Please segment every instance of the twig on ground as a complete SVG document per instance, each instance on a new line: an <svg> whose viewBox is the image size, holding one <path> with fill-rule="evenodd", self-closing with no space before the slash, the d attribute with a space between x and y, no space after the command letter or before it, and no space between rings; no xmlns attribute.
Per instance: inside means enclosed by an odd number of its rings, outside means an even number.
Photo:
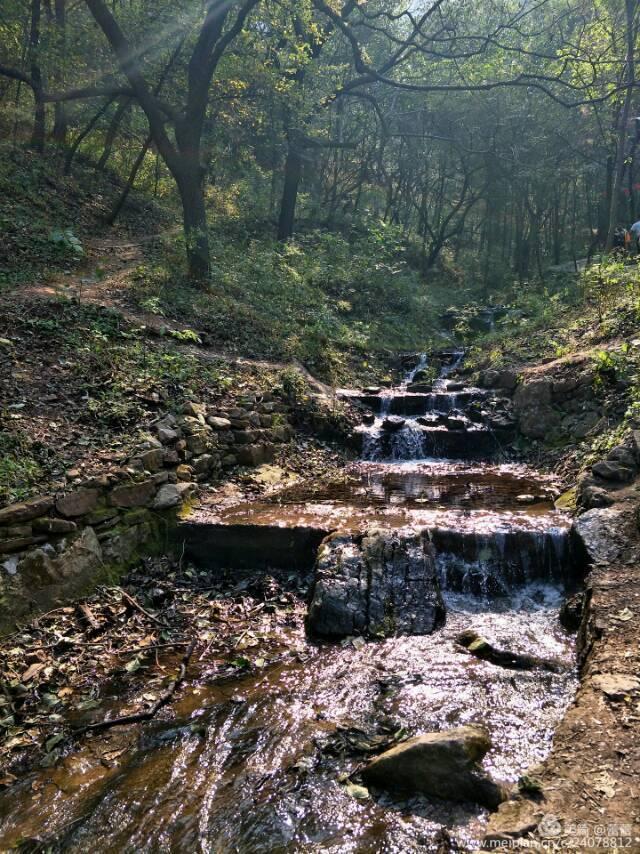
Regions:
<svg viewBox="0 0 640 854"><path fill-rule="evenodd" d="M149 619L158 624L166 628L166 624L159 618L146 610L138 603L136 599L129 594L121 587L115 588L120 592L123 598L134 608Z"/></svg>
<svg viewBox="0 0 640 854"><path fill-rule="evenodd" d="M196 644L196 638L193 638L183 656L178 674L170 686L148 710L101 721L96 723L86 725L75 731L78 733L102 731L116 726L125 725L146 721L151 719L169 702L184 679L188 665Z"/></svg>

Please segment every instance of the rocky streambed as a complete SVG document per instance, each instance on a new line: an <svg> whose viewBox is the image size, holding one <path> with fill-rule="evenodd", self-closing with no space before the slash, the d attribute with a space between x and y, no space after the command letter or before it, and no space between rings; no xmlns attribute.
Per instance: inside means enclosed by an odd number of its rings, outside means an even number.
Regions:
<svg viewBox="0 0 640 854"><path fill-rule="evenodd" d="M247 666L223 674L205 644L189 662L175 702L151 723L125 726L122 743L111 728L69 751L63 763L11 788L0 805L0 837L12 843L29 836L73 850L358 851L469 851L481 843L491 809L519 788L536 795L535 768L550 752L553 734L577 688L574 635L559 621L563 603L580 583L586 558L566 516L554 508L554 483L524 468L489 460L513 426L507 403L463 384L454 374L463 356L454 352L439 356L440 378L429 391L416 390L416 365L399 388L346 395L375 410L363 418L363 460L337 482L297 486L261 501L227 507L203 504L177 531L178 553L209 573L233 571L254 581L276 574L297 580L298 596L276 630L281 656L251 660L243 651L274 630L271 605L249 607L232 643Z"/></svg>

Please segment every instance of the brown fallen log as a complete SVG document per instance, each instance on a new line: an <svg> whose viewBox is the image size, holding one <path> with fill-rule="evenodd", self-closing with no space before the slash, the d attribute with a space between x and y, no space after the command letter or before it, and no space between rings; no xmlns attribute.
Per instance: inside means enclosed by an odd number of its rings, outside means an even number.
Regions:
<svg viewBox="0 0 640 854"><path fill-rule="evenodd" d="M464 630L456 639L456 642L471 654L480 659L508 669L521 670L529 670L540 669L556 673L564 672L568 669L565 664L552 659L545 659L527 654L523 654L501 649L494 646L472 629Z"/></svg>

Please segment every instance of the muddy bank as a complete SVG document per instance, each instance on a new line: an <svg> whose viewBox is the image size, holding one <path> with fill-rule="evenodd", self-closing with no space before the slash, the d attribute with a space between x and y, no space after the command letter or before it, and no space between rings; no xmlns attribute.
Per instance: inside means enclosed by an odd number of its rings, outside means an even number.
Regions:
<svg viewBox="0 0 640 854"><path fill-rule="evenodd" d="M523 798L503 804L490 821L484 847L499 850L499 845L528 848L535 842L583 851L600 851L604 847L640 852L640 791L637 784L640 773L640 596L637 567L640 563L640 545L637 522L638 496L632 488L619 496L620 500L611 508L592 510L580 517L577 524L594 565L586 580L584 607L578 638L578 651L581 668L580 684L575 700L555 732L551 754L536 774L541 790L535 800Z"/></svg>

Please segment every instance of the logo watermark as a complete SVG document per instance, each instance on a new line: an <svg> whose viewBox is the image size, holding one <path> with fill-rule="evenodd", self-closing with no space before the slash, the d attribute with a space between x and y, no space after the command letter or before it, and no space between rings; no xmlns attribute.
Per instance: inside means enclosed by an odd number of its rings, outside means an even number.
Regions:
<svg viewBox="0 0 640 854"><path fill-rule="evenodd" d="M550 813L543 816L537 827L536 838L496 839L485 840L484 846L485 850L500 851L518 850L547 851L583 851L589 849L599 849L622 852L626 850L637 851L640 843L640 829L629 822L573 822L565 821Z"/></svg>

